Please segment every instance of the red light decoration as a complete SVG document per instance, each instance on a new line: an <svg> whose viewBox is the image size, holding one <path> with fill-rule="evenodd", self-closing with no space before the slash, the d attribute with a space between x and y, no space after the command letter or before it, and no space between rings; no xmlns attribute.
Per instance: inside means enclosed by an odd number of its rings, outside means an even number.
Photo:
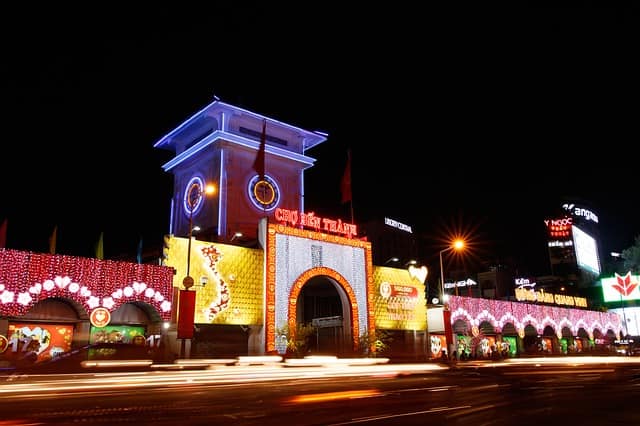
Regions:
<svg viewBox="0 0 640 426"><path fill-rule="evenodd" d="M555 239L560 238L568 238L571 236L572 218L563 218L559 219L548 219L544 221L548 231L549 236Z"/></svg>
<svg viewBox="0 0 640 426"><path fill-rule="evenodd" d="M570 328L574 336L578 334L578 329L583 328L591 336L595 330L599 330L604 334L608 329L619 335L622 331L622 327L620 317L614 313L573 309L563 307L542 305L486 299L473 298L458 296L449 296L449 308L451 312L451 324L458 320L462 320L468 323L470 329L477 327L483 322L490 322L496 331L500 332L507 323L512 323L522 338L525 326L530 325L536 328L538 334L543 334L544 328L550 326L558 333L564 326Z"/></svg>
<svg viewBox="0 0 640 426"><path fill-rule="evenodd" d="M36 303L47 298L56 297L74 300L84 307L88 314L95 308L101 306L112 312L124 303L133 302L144 302L154 307L164 321L170 319L173 294L173 269L165 266L143 264L61 255L54 255L7 249L0 249L0 314L10 316L21 316L27 313Z"/></svg>

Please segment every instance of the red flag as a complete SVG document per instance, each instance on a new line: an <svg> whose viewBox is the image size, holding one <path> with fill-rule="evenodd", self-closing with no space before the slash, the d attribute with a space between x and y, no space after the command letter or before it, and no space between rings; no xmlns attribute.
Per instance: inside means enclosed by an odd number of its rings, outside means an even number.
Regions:
<svg viewBox="0 0 640 426"><path fill-rule="evenodd" d="M7 225L8 219L5 219L0 227L0 248L5 248L6 244Z"/></svg>
<svg viewBox="0 0 640 426"><path fill-rule="evenodd" d="M348 150L347 155L347 161L344 172L341 182L341 202L343 204L352 200L351 187L351 152L352 151Z"/></svg>
<svg viewBox="0 0 640 426"><path fill-rule="evenodd" d="M265 172L265 158L266 136L266 119L263 119L263 124L260 145L256 158L253 165L254 170L257 172L261 180L264 180Z"/></svg>
<svg viewBox="0 0 640 426"><path fill-rule="evenodd" d="M54 228L52 233L49 239L49 253L51 254L55 254L56 250L57 236L57 224Z"/></svg>

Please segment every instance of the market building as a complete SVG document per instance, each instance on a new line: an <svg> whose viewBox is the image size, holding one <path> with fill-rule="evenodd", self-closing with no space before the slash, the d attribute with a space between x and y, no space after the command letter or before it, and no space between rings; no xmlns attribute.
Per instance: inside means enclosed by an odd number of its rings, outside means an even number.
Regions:
<svg viewBox="0 0 640 426"><path fill-rule="evenodd" d="M380 249L374 257L374 244L390 241L398 245L412 235L411 226L387 217L381 229L394 232L385 239L376 234L374 223L369 225L365 236L356 224L341 218L319 216L304 206L304 172L316 162L306 151L327 140L328 134L306 130L216 100L184 121L155 144L155 148L172 150L176 155L162 167L174 177L169 230L165 238L162 265L135 264L0 249L0 352L5 356L16 351L25 336L51 342L63 335L63 343L49 343L49 356L100 339L143 339L151 346L163 341L167 350L177 357L205 358L263 354L369 356L384 348L384 355L399 359L424 360L440 357L446 347L450 352L509 346L510 357L527 351L529 345L546 342L553 353L585 350L601 336L621 336L620 318L617 314L592 311L564 300L561 306L535 305L549 300L528 300L538 294L523 293L523 302L452 296L441 306L427 309L425 285L428 269L410 261L417 253L413 245L402 255L404 264L388 265L387 260L395 257L395 250Z"/></svg>

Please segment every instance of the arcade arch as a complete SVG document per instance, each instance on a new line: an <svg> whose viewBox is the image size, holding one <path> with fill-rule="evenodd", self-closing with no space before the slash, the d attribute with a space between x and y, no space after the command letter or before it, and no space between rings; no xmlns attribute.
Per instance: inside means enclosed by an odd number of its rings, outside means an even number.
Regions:
<svg viewBox="0 0 640 426"><path fill-rule="evenodd" d="M326 275L316 275L304 283L296 299L295 320L295 325L313 325L315 329L315 336L310 336L308 347L312 353L339 355L352 351L350 343L352 339L351 329L352 319L351 305L348 295L336 280Z"/></svg>

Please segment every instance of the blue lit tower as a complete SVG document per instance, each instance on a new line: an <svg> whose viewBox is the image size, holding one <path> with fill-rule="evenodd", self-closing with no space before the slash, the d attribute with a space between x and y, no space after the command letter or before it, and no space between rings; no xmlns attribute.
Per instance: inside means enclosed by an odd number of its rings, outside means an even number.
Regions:
<svg viewBox="0 0 640 426"><path fill-rule="evenodd" d="M237 233L242 233L242 242L249 244L257 240L258 223L261 218L272 215L277 207L294 210L304 211L304 170L312 166L316 160L305 155L307 150L325 141L328 137L324 133L308 131L220 101L216 100L186 120L155 143L154 147L174 151L175 157L162 166L165 171L173 174L174 188L171 204L170 221L170 234L185 236L189 233L189 206L185 199L189 189L195 183L202 185L213 183L218 189L212 198L204 198L193 206L193 224L201 228L199 235L202 240L228 242L236 239ZM265 176L262 180L254 167L263 134L263 123L265 123Z"/></svg>

